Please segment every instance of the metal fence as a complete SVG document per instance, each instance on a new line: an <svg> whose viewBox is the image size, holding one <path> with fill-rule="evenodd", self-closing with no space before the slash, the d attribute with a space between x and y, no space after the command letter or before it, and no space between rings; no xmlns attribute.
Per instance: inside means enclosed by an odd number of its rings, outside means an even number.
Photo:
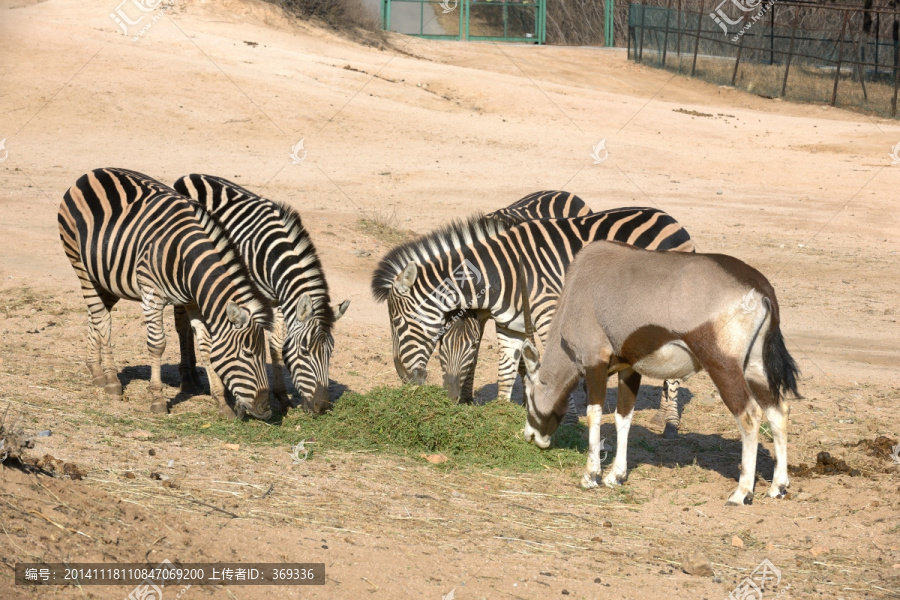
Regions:
<svg viewBox="0 0 900 600"><path fill-rule="evenodd" d="M636 61L686 74L719 84L730 85L771 98L780 97L796 101L828 103L833 106L866 110L896 118L898 86L898 10L842 6L830 6L772 0L731 0L699 1L667 0L666 6L630 4L628 16L628 54Z"/></svg>
<svg viewBox="0 0 900 600"><path fill-rule="evenodd" d="M543 44L546 37L546 0L382 0L382 25L383 29L416 36L437 39L530 42Z"/></svg>

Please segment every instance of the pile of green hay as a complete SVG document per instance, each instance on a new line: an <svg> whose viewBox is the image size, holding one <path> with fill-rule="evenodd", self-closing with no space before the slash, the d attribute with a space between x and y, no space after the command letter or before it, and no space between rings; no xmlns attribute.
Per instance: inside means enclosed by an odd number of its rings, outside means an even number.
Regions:
<svg viewBox="0 0 900 600"><path fill-rule="evenodd" d="M550 449L542 450L524 440L522 432L525 422L525 408L508 402L496 401L480 406L454 404L441 387L429 386L378 387L365 394L350 392L344 394L329 413L314 417L296 409L283 418L267 423L255 420L229 422L217 419L209 414L181 414L153 422L159 433L176 433L181 436L200 435L215 437L231 443L266 445L293 445L302 440L315 440L314 451L370 451L418 456L422 454L442 454L450 459L441 468L457 468L465 466L508 469L518 471L550 468L570 468L583 464L587 443L587 431L583 424L561 426L555 435Z"/></svg>

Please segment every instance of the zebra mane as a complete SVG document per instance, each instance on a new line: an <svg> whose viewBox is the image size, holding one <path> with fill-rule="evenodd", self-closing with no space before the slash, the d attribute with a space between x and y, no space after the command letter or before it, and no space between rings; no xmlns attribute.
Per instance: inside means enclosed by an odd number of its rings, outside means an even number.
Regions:
<svg viewBox="0 0 900 600"><path fill-rule="evenodd" d="M371 285L373 296L377 302L384 302L388 297L395 278L411 262L422 263L446 255L447 251L457 249L506 231L508 226L506 221L492 216L487 216L479 213L465 220L456 220L416 239L396 247L388 252L380 262L373 274Z"/></svg>
<svg viewBox="0 0 900 600"><path fill-rule="evenodd" d="M227 235L226 230L218 218L198 203L192 201L187 203L195 212L203 228L225 265L232 282L238 288L242 295L249 296L245 306L256 320L260 322L264 329L271 331L274 326L274 315L270 304L249 275L249 270L236 246ZM182 194L177 194L180 199Z"/></svg>
<svg viewBox="0 0 900 600"><path fill-rule="evenodd" d="M291 246L301 254L309 254L304 259L305 264L303 274L314 282L318 298L314 299L313 303L315 314L325 332L330 333L335 321L334 313L331 303L328 286L321 263L314 245L308 233L302 223L301 216L294 208L283 203L269 200L274 204L287 231Z"/></svg>

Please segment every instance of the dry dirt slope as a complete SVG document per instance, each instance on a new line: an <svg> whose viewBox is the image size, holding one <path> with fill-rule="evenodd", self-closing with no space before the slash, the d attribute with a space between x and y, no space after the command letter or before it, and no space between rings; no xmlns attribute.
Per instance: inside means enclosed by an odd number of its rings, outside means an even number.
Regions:
<svg viewBox="0 0 900 600"><path fill-rule="evenodd" d="M0 471L0 557L6 565L34 556L64 560L325 560L332 580L324 589L277 591L277 596L438 598L455 588L456 598L536 597L721 598L765 557L782 569L788 597L893 597L898 591L897 467L851 444L880 434L898 438L898 249L897 170L887 153L900 138L897 124L821 107L773 102L635 66L617 51L442 43L394 37L374 45L354 44L321 29L290 22L267 4L179 2L136 42L122 35L109 15L117 3L3 2L0 23L0 139L5 139L0 192L0 408L8 402L30 430L53 429L33 451L76 463L88 473L81 482ZM657 205L685 223L701 250L733 253L769 274L779 292L788 344L804 369L803 399L793 405L791 463L812 463L821 449L846 458L863 477L795 475L793 499L727 511L721 505L736 476L737 431L704 377L690 381L683 440L663 443L648 426L650 396L640 407L632 440L632 476L623 492L581 493L572 471L550 470L545 474L437 471L418 460L327 452L303 467L291 467L287 448L251 447L230 450L214 439L143 435L108 418L135 417L148 422L142 331L136 306L122 306L115 314L116 350L131 401L112 405L90 387L83 368L83 304L56 238L55 210L63 190L90 168L113 165L136 169L170 182L188 172L216 173L299 208L316 240L336 298L353 300L339 327L331 377L352 390L395 381L385 311L368 296L368 275L387 245L358 229L359 216L394 214L396 227L421 232L470 211L495 209L539 188L575 190L596 210L623 205ZM711 557L718 580L680 574L681 553L695 546ZM274 593L260 588L192 589L187 597L254 598ZM55 590L49 597L123 597L128 589ZM44 592L14 589L3 567L0 598L48 597ZM176 489L149 478L174 458ZM176 405L173 412L209 412L210 400L202 397ZM478 384L489 383L497 365L487 349ZM596 165L588 154L603 139L610 156ZM287 155L302 138L307 157L297 165Z"/></svg>

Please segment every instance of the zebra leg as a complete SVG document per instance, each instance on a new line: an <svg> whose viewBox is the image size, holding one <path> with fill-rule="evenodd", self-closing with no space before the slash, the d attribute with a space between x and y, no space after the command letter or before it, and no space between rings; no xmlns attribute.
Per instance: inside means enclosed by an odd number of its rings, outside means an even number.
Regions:
<svg viewBox="0 0 900 600"><path fill-rule="evenodd" d="M193 334L186 308L177 304L174 308L174 318L176 330L178 334L181 358L179 366L179 372L181 380L181 391L190 394L199 393L202 389L202 383L196 369L196 359Z"/></svg>
<svg viewBox="0 0 900 600"><path fill-rule="evenodd" d="M498 400L510 401L513 387L518 373L522 347L525 339L525 334L498 325L496 329L500 351L500 356L498 370L498 391L497 396Z"/></svg>
<svg viewBox="0 0 900 600"><path fill-rule="evenodd" d="M198 311L189 311L191 326L194 332L201 363L205 366L210 388L210 394L218 406L219 415L230 420L236 417L234 410L228 405L223 383L212 367L210 359L211 343L209 333Z"/></svg>
<svg viewBox="0 0 900 600"><path fill-rule="evenodd" d="M111 336L112 328L110 311L117 302L118 298L96 287L79 258L80 254L73 244L64 240L67 256L80 281L82 293L88 306L88 356L86 364L91 374L93 384L104 389L107 394L119 398L122 393L122 387L117 376L117 368L113 359L111 345Z"/></svg>
<svg viewBox="0 0 900 600"><path fill-rule="evenodd" d="M680 421L677 396L680 384L679 380L666 380L663 384L659 410L651 420L651 424L658 426L665 426L663 437L669 439L673 439L677 437L678 429L680 425Z"/></svg>
<svg viewBox="0 0 900 600"><path fill-rule="evenodd" d="M286 389L285 382L283 355L283 346L285 337L283 313L279 307L274 307L274 317L273 328L269 336L269 341L272 365L273 377L272 389L274 400L271 407L274 412L282 412L287 410L291 405Z"/></svg>
<svg viewBox="0 0 900 600"><path fill-rule="evenodd" d="M152 294L142 290L143 300L141 304L147 329L147 346L150 356L151 376L149 386L151 397L151 412L163 414L168 412L167 402L163 392L161 377L161 359L166 347L166 341L163 323L163 311L165 304L156 301Z"/></svg>

